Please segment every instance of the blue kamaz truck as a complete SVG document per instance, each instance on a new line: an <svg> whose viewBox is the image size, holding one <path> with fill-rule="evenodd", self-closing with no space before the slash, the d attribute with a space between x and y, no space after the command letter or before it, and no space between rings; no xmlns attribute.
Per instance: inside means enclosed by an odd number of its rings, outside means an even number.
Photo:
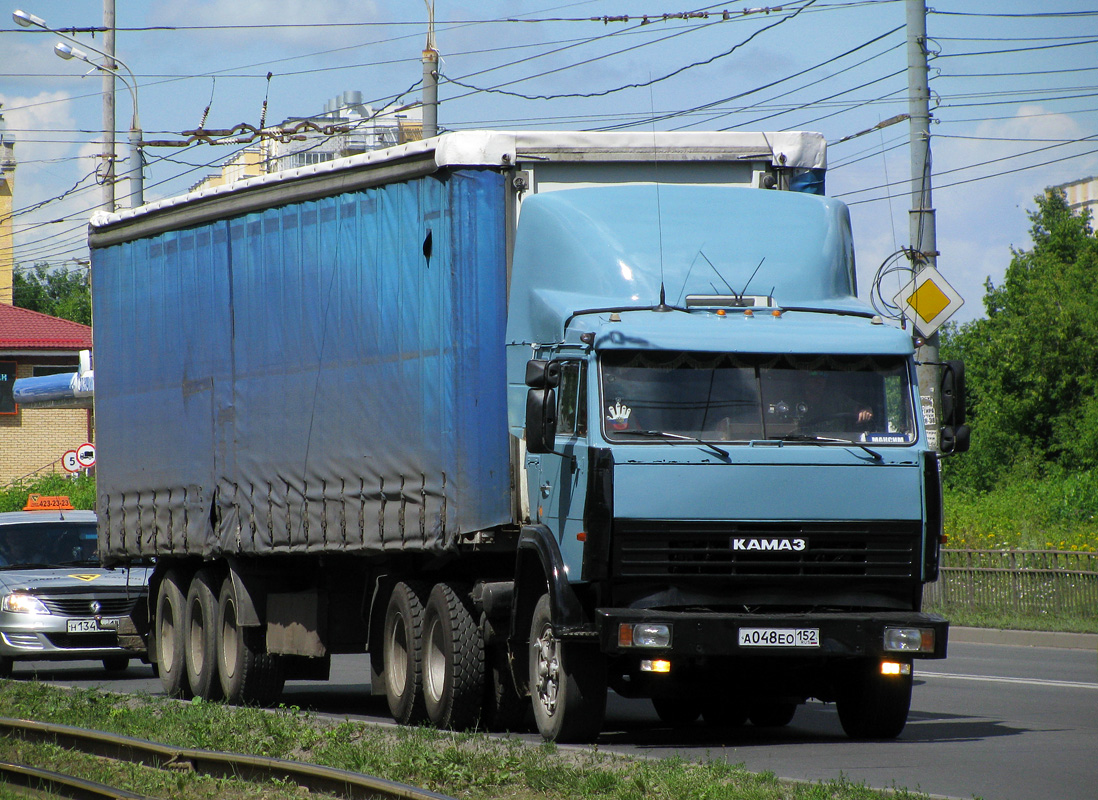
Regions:
<svg viewBox="0 0 1098 800"><path fill-rule="evenodd" d="M938 455L927 445L910 333L885 323L857 298L853 245L846 206L824 195L825 141L814 133L676 133L460 132L181 196L92 220L99 544L107 564L156 559L144 636L168 694L273 703L287 679L324 679L333 654L369 652L373 693L385 694L395 720L454 728L514 729L532 720L547 740L588 742L600 733L608 691L650 700L668 725L785 725L809 697L836 704L844 729L853 737L895 738L907 720L915 660L946 656L947 621L921 610L922 586L937 576L942 517ZM960 423L961 404L942 423Z"/></svg>

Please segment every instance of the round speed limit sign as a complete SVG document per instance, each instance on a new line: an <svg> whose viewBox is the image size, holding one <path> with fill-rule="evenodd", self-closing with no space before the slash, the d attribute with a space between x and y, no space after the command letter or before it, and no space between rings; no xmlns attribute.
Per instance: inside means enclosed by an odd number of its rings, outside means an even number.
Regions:
<svg viewBox="0 0 1098 800"><path fill-rule="evenodd" d="M73 473L78 472L83 468L79 462L78 455L76 450L70 450L65 452L62 458L62 467L68 472Z"/></svg>

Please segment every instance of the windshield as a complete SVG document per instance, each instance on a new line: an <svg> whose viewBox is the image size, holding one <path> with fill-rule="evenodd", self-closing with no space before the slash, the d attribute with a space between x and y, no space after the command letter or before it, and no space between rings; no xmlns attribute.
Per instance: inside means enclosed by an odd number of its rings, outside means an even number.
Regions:
<svg viewBox="0 0 1098 800"><path fill-rule="evenodd" d="M96 526L94 522L78 523L33 523L0 525L0 568L23 566L66 566L97 563L97 549Z"/></svg>
<svg viewBox="0 0 1098 800"><path fill-rule="evenodd" d="M845 440L879 444L909 444L915 441L916 428L912 413L912 396L906 359L895 356L853 356L744 355L631 351L606 351L601 357L602 422L608 441L635 441L646 432L690 437L709 442L770 440L809 441Z"/></svg>

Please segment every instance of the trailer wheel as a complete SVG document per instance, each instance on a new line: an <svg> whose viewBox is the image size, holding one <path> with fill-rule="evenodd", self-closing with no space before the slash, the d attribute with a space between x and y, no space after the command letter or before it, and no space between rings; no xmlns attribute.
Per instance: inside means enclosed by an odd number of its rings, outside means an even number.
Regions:
<svg viewBox="0 0 1098 800"><path fill-rule="evenodd" d="M545 740L564 743L582 743L592 741L600 732L605 714L607 685L605 663L595 646L560 641L553 629L550 596L544 593L535 607L530 629L529 686L534 715L539 732Z"/></svg>
<svg viewBox="0 0 1098 800"><path fill-rule="evenodd" d="M432 590L424 613L423 632L423 692L428 719L439 728L462 730L474 727L480 719L484 688L484 649L480 630L469 608L468 597L447 583L438 583Z"/></svg>
<svg viewBox="0 0 1098 800"><path fill-rule="evenodd" d="M491 732L525 731L529 729L527 715L530 711L530 706L525 697L521 696L516 688L506 645L498 644L486 648L485 663L485 694L481 722L483 728Z"/></svg>
<svg viewBox="0 0 1098 800"><path fill-rule="evenodd" d="M193 693L204 700L219 700L222 694L217 671L217 617L218 607L217 592L219 588L217 577L211 568L203 568L193 576L187 594L184 621L185 643L186 647L185 662L187 677Z"/></svg>
<svg viewBox="0 0 1098 800"><path fill-rule="evenodd" d="M192 694L185 667L185 651L184 622L186 601L183 589L187 584L180 573L174 569L167 572L160 584L157 595L154 634L160 680L166 695L174 698L189 699Z"/></svg>
<svg viewBox="0 0 1098 800"><path fill-rule="evenodd" d="M222 690L227 701L232 704L266 706L272 704L281 693L285 679L281 657L266 652L263 627L245 627L238 624L236 591L231 576L226 576L222 584L218 605L217 622L217 666Z"/></svg>
<svg viewBox="0 0 1098 800"><path fill-rule="evenodd" d="M382 646L383 668L383 684L386 692L390 713L399 724L419 724L427 719L422 687L422 631L424 610L422 601L423 589L417 584L401 582L394 586L385 612Z"/></svg>
<svg viewBox="0 0 1098 800"><path fill-rule="evenodd" d="M660 720L671 727L683 727L693 724L702 714L702 701L692 698L670 697L654 697L651 701Z"/></svg>
<svg viewBox="0 0 1098 800"><path fill-rule="evenodd" d="M747 717L754 726L768 728L783 727L789 724L794 717L797 709L797 703L782 701L771 701L752 705L748 708Z"/></svg>
<svg viewBox="0 0 1098 800"><path fill-rule="evenodd" d="M871 659L859 663L837 695L836 704L842 727L849 737L855 739L895 739L905 727L910 706L913 678L913 670L906 675L881 675L879 661Z"/></svg>

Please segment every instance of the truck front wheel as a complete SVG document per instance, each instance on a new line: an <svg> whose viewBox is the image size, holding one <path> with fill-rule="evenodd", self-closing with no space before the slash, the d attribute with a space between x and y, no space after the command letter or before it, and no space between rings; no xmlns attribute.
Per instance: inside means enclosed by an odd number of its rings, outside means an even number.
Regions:
<svg viewBox="0 0 1098 800"><path fill-rule="evenodd" d="M427 718L422 689L422 662L423 592L419 585L402 582L394 586L385 612L382 646L383 673L381 681L385 690L390 712L399 724L419 724Z"/></svg>
<svg viewBox="0 0 1098 800"><path fill-rule="evenodd" d="M160 680L166 695L173 698L189 699L192 695L185 667L185 617L186 595L184 591L186 582L179 572L174 569L168 571L160 583L157 594L154 631L157 661Z"/></svg>
<svg viewBox="0 0 1098 800"><path fill-rule="evenodd" d="M592 741L600 732L605 714L607 686L605 661L594 646L562 641L555 634L552 621L550 596L544 593L535 607L530 630L529 685L535 721L544 740L566 743L582 743Z"/></svg>
<svg viewBox="0 0 1098 800"><path fill-rule="evenodd" d="M423 634L423 694L428 717L436 727L457 730L473 728L480 719L484 688L484 649L479 628L470 610L467 595L446 583L438 583L432 590L424 613Z"/></svg>
<svg viewBox="0 0 1098 800"><path fill-rule="evenodd" d="M222 695L217 673L216 643L217 635L217 593L220 587L214 572L208 568L203 568L192 577L187 595L184 627L186 647L185 662L188 681L194 694L204 700L219 700Z"/></svg>
<svg viewBox="0 0 1098 800"><path fill-rule="evenodd" d="M266 653L263 627L245 627L238 624L238 601L231 575L223 580L218 604L217 623L217 664L222 690L227 701L233 704L266 706L274 702L281 693L285 681L282 661L278 656Z"/></svg>
<svg viewBox="0 0 1098 800"><path fill-rule="evenodd" d="M879 661L870 659L857 664L839 692L836 701L841 724L848 736L854 739L895 739L905 727L910 706L913 678L913 669L905 675L883 675Z"/></svg>

